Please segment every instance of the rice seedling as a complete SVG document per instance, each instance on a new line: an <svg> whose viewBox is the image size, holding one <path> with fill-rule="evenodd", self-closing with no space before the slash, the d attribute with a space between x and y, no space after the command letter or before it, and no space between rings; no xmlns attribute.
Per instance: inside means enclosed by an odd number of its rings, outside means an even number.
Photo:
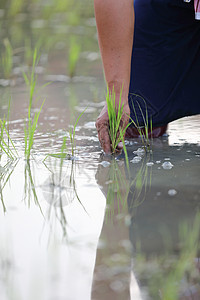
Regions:
<svg viewBox="0 0 200 300"><path fill-rule="evenodd" d="M3 40L4 48L5 48L1 58L1 62L4 78L9 79L11 77L13 64L13 50L9 40L7 38Z"/></svg>
<svg viewBox="0 0 200 300"><path fill-rule="evenodd" d="M71 154L73 158L75 156L76 148L76 143L75 138L76 132L76 128L81 117L85 112L87 108L87 106L81 113L76 120L75 124L69 128L70 146L71 144Z"/></svg>
<svg viewBox="0 0 200 300"><path fill-rule="evenodd" d="M76 38L73 36L72 36L69 41L68 61L68 67L69 75L71 78L75 75L75 71L78 61L80 57L81 50L80 43L78 43Z"/></svg>
<svg viewBox="0 0 200 300"><path fill-rule="evenodd" d="M41 48L43 41L43 39L41 38L38 39L35 45L35 47L33 47L32 42L33 41L29 38L27 38L25 39L24 52L24 63L29 66L31 66L32 65L34 53L34 52L36 48L38 53L39 52Z"/></svg>
<svg viewBox="0 0 200 300"><path fill-rule="evenodd" d="M17 13L21 12L24 5L24 1L22 0L13 0L10 2L9 9L9 15L11 16L15 16Z"/></svg>
<svg viewBox="0 0 200 300"><path fill-rule="evenodd" d="M113 155L116 152L118 144L122 141L123 145L124 155L125 153L125 158L128 170L129 170L129 164L128 155L126 147L124 140L125 133L127 129L130 124L125 125L124 127L121 123L122 117L124 113L123 108L124 110L124 103L122 103L122 96L123 86L120 92L119 102L116 106L114 86L111 94L109 90L107 87L107 91L106 100L108 113L109 121L109 133L111 144L112 151Z"/></svg>
<svg viewBox="0 0 200 300"><path fill-rule="evenodd" d="M25 157L28 161L30 159L31 151L33 147L34 139L35 132L37 127L38 121L42 108L44 104L45 100L43 101L41 107L40 105L39 111L32 116L32 110L33 98L35 90L37 80L37 76L35 73L35 68L37 65L39 61L39 57L38 55L37 48L35 48L33 59L32 68L31 72L29 76L23 72L24 79L26 84L29 88L29 99L28 116L28 120L24 127L25 147Z"/></svg>
<svg viewBox="0 0 200 300"><path fill-rule="evenodd" d="M149 132L150 130L151 142L152 140L152 118L150 119L150 123L148 113L147 106L144 98L139 95L133 93L134 96L141 98L145 105L145 116L142 109L138 101L137 100L137 104L143 120L144 126L141 127L139 123L138 117L136 111L135 105L134 104L132 100L132 104L135 116L135 122L130 116L131 121L138 131L140 137L144 147L145 151L150 151L150 148L151 144L149 138Z"/></svg>
<svg viewBox="0 0 200 300"><path fill-rule="evenodd" d="M75 138L76 132L76 128L81 117L84 113L86 111L87 107L83 110L83 111L78 117L74 125L70 126L68 133L70 145L71 150L68 150L67 145L67 135L63 137L63 140L60 152L56 153L51 153L47 154L43 161L43 162L49 157L60 158L61 160L61 164L62 166L63 162L64 159L73 160L75 156L76 150L76 143Z"/></svg>

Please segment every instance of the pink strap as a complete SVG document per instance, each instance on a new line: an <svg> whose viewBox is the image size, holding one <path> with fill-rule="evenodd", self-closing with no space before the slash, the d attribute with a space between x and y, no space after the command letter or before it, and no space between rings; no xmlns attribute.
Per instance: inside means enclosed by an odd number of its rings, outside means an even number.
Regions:
<svg viewBox="0 0 200 300"><path fill-rule="evenodd" d="M194 0L194 4L195 14L195 19L200 20L200 0Z"/></svg>

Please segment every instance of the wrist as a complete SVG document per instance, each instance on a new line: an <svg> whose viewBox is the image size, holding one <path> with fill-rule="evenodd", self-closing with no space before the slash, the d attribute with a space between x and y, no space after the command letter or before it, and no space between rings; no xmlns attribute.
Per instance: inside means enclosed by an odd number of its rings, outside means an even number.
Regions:
<svg viewBox="0 0 200 300"><path fill-rule="evenodd" d="M115 99L116 103L119 103L121 96L121 103L127 104L128 102L129 84L125 83L121 81L111 81L107 83L108 89L109 89L109 93L112 95L114 90L115 95Z"/></svg>

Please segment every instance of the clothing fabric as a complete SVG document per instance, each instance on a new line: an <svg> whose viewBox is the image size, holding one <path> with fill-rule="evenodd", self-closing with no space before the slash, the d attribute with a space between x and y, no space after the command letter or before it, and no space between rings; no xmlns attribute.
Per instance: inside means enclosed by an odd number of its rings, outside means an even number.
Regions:
<svg viewBox="0 0 200 300"><path fill-rule="evenodd" d="M184 0L134 0L135 14L135 27L131 69L129 97L129 103L131 111L131 117L139 126L144 126L146 121L150 122L152 119L153 127L163 126L176 119L186 116L200 114L200 90L199 86L200 66L200 22L195 20L194 1L188 2L184 2Z"/></svg>
<svg viewBox="0 0 200 300"><path fill-rule="evenodd" d="M194 4L195 14L195 18L196 20L200 20L200 0L194 0Z"/></svg>

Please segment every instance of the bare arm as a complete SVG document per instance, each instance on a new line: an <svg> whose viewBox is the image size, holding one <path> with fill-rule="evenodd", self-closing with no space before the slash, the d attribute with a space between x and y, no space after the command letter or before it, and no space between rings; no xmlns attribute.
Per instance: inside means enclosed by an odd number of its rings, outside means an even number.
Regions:
<svg viewBox="0 0 200 300"><path fill-rule="evenodd" d="M95 13L98 33L99 43L104 69L105 76L107 84L111 93L114 85L116 97L116 101L119 99L120 91L123 85L123 91L122 100L124 103L124 112L125 110L124 119L125 117L124 123L128 123L128 118L127 113L130 113L128 105L128 96L130 76L131 57L133 40L134 22L134 15L133 0L94 0ZM104 150L107 154L111 151L110 142L108 131L108 124L107 107L105 106L97 120L96 126L98 131L99 139Z"/></svg>

